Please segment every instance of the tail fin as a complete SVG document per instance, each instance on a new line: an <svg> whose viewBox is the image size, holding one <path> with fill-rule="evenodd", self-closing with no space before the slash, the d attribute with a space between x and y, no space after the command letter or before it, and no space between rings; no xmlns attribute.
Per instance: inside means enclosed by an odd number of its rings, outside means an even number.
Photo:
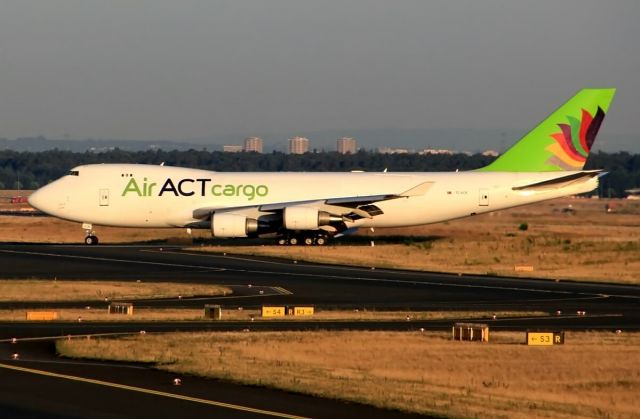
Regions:
<svg viewBox="0 0 640 419"><path fill-rule="evenodd" d="M615 88L606 89L583 89L553 113L488 166L478 169L482 171L539 172L544 171L577 171L583 168L598 131L615 93Z"/></svg>

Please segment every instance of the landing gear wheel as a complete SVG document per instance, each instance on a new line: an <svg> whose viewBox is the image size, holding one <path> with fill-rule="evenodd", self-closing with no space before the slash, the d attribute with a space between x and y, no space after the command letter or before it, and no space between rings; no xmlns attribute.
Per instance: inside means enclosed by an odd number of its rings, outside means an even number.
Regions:
<svg viewBox="0 0 640 419"><path fill-rule="evenodd" d="M85 244L90 245L97 245L99 241L97 237L98 236L90 235L85 237Z"/></svg>

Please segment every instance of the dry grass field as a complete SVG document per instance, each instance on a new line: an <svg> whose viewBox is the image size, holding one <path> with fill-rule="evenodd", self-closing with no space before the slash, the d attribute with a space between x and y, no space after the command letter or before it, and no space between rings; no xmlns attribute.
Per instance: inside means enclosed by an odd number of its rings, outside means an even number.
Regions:
<svg viewBox="0 0 640 419"><path fill-rule="evenodd" d="M636 417L640 411L640 334L572 332L565 334L566 344L550 347L530 347L523 345L524 333L502 332L492 334L492 343L452 342L447 334L431 332L321 332L193 333L137 336L125 338L59 341L57 345L59 353L69 357L150 362L164 370L272 387L327 397L343 399L414 412L459 417L559 418L576 417Z"/></svg>
<svg viewBox="0 0 640 419"><path fill-rule="evenodd" d="M73 281L51 280L10 280L2 279L0 283L0 302L18 301L22 302L85 301L122 300L127 299L162 298L170 298L198 296L208 296L227 295L232 293L231 289L222 286L203 284L180 284L164 282L108 281Z"/></svg>
<svg viewBox="0 0 640 419"><path fill-rule="evenodd" d="M491 319L494 315L500 319L516 317L534 317L549 316L550 313L539 311L461 311L389 311L367 310L320 310L316 309L314 314L309 316L296 316L268 317L262 318L260 310L245 309L243 310L223 310L223 320L246 320L252 318L256 321L264 320L271 321L276 321L280 320L287 321L367 321L371 320L388 321L412 321L446 319Z"/></svg>
<svg viewBox="0 0 640 419"><path fill-rule="evenodd" d="M55 321L66 322L102 322L106 321L113 322L154 321L170 322L175 321L196 321L203 320L203 309L157 309L137 308L134 306L134 315L114 314L108 314L105 304L102 309L89 306L89 308L42 308L40 307L32 309L28 308L16 309L0 309L0 321L22 322L26 321L26 312L36 312L45 311L58 313ZM29 320L30 322L37 321L47 321L45 320Z"/></svg>

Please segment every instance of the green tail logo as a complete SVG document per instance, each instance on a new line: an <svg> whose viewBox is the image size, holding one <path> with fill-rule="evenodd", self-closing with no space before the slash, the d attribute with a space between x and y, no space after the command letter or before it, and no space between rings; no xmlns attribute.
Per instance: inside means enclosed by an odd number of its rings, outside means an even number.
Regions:
<svg viewBox="0 0 640 419"><path fill-rule="evenodd" d="M578 171L583 168L603 120L615 93L615 89L584 89L579 92L491 164L478 170L487 171L533 172L550 171Z"/></svg>

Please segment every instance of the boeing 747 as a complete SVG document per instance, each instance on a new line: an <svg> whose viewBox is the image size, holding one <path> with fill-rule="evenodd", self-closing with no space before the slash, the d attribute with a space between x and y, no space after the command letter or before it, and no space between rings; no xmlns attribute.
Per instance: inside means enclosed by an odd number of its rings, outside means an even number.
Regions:
<svg viewBox="0 0 640 419"><path fill-rule="evenodd" d="M361 227L401 227L435 223L591 191L597 188L601 170L583 170L598 131L615 93L615 89L583 89L488 166L472 171L446 172L268 173L224 173L186 168L133 164L95 164L75 167L61 178L39 189L30 196L29 202L33 207L58 218L82 223L86 232L85 243L91 245L99 243L92 226L192 228L209 229L214 237L255 237L273 234L280 244L325 244L327 239Z"/></svg>

